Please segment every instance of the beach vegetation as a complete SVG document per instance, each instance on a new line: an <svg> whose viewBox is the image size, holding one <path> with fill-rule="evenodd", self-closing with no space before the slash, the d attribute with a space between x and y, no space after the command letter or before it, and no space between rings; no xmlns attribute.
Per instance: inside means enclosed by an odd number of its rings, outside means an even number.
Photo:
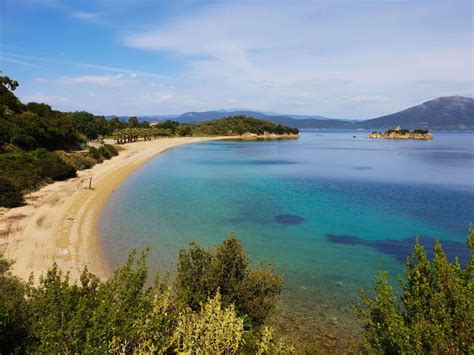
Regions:
<svg viewBox="0 0 474 355"><path fill-rule="evenodd" d="M130 128L134 128L138 127L139 123L138 118L135 116L133 116L129 118L128 123L128 127Z"/></svg>
<svg viewBox="0 0 474 355"><path fill-rule="evenodd" d="M277 305L283 284L282 278L269 266L261 265L257 268L251 268L248 255L239 240L235 236L231 236L223 242L223 244L210 250L206 250L192 241L188 249L184 249L179 252L176 281L175 286L178 302L190 308L195 311L200 309L201 305L210 297L214 297L218 292L221 296L221 301L226 306L234 304L238 315L244 317L247 325L262 325Z"/></svg>
<svg viewBox="0 0 474 355"><path fill-rule="evenodd" d="M76 171L73 166L61 159L60 155L54 152L50 152L44 149L39 149L29 152L23 152L0 154L0 179L8 182L20 191L31 190L47 182L67 179L76 175Z"/></svg>
<svg viewBox="0 0 474 355"><path fill-rule="evenodd" d="M164 282L149 276L146 261L148 250L139 254L132 252L123 266L117 269L111 278L105 281L100 279L85 268L77 282L73 282L54 264L47 273L40 276L37 286L33 274L27 283L10 274L11 263L0 256L0 353L160 353L237 353L244 351L261 354L288 353L277 349L293 349L283 343L269 326L248 328L246 317L240 314L235 304L225 301L219 291L207 297L194 309L178 301L176 292ZM236 262L228 261L226 265L240 265L244 259L241 254L225 254L237 256ZM240 250L234 242L234 237L231 243Z"/></svg>
<svg viewBox="0 0 474 355"><path fill-rule="evenodd" d="M464 267L456 260L449 263L440 241L435 242L433 259L429 260L423 247L417 240L413 253L406 261L405 278L399 277L400 293L389 284L387 272L380 272L375 279L375 297L370 297L365 291L361 291L361 298L365 307L358 308L358 315L362 322L364 331L364 342L361 350L366 353L385 353L396 354L407 353L466 354L474 352L474 259L472 255ZM468 247L474 253L474 231L470 229L468 237Z"/></svg>

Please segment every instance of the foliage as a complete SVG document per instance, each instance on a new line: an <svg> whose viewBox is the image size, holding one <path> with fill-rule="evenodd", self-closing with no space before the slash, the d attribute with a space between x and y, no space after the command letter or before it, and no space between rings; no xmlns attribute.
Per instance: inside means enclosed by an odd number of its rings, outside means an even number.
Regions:
<svg viewBox="0 0 474 355"><path fill-rule="evenodd" d="M57 151L55 152L63 161L72 166L77 170L89 169L95 165L97 161L87 154L73 152Z"/></svg>
<svg viewBox="0 0 474 355"><path fill-rule="evenodd" d="M216 293L220 292L224 306L234 304L239 315L247 318L251 324L256 325L262 324L274 308L281 292L282 284L282 279L268 267L262 267L252 271L249 266L249 259L240 242L234 236L230 236L223 244L212 250L207 251L195 243L191 243L189 249L180 251L177 269L177 275L175 284L178 301L194 310L198 310L208 297L213 297Z"/></svg>
<svg viewBox="0 0 474 355"><path fill-rule="evenodd" d="M104 145L98 149L90 146L88 154L76 153L69 153L62 151L50 152L43 148L28 152L20 151L13 153L0 154L0 207L15 207L21 205L23 201L23 194L37 188L46 183L53 181L60 181L76 176L76 171L82 169L87 169L102 161L118 154L117 150L112 145Z"/></svg>
<svg viewBox="0 0 474 355"><path fill-rule="evenodd" d="M23 195L19 188L18 188L8 180L4 178L0 178L0 206L11 208L12 207L20 206L23 202Z"/></svg>
<svg viewBox="0 0 474 355"><path fill-rule="evenodd" d="M128 123L128 127L130 128L134 128L138 127L139 124L138 119L136 116L133 116L129 118Z"/></svg>
<svg viewBox="0 0 474 355"><path fill-rule="evenodd" d="M234 304L225 305L221 295L218 291L208 298L195 310L176 301L171 289L158 281L150 282L146 264L147 250L138 256L133 251L124 265L116 270L110 280L102 281L85 268L76 284L70 281L68 274L63 274L56 264L44 275L40 277L38 286L34 286L33 275L27 285L9 273L11 263L0 257L0 353L16 352L21 353L167 353L175 352L200 353L236 353L244 350L244 335L254 332L250 339L256 339L250 344L245 344L245 349L253 353L260 349L260 353L283 353L283 349L291 349L274 337L273 330L266 328L251 330L244 330L245 317L239 315ZM236 262L227 265L239 265L247 258L236 253Z"/></svg>
<svg viewBox="0 0 474 355"><path fill-rule="evenodd" d="M270 122L256 119L251 117L243 116L232 116L203 122L190 125L194 135L241 135L245 133L252 133L260 135L264 134L265 132L279 134L296 134L300 131L298 129L280 125L276 125Z"/></svg>
<svg viewBox="0 0 474 355"><path fill-rule="evenodd" d="M417 240L412 256L407 259L405 275L405 280L399 279L403 292L398 296L395 289L389 285L387 273L383 272L376 277L375 298L371 299L363 290L360 297L367 308L358 310L358 314L363 323L365 339L363 350L368 353L472 353L474 349L474 301L473 297L474 285L474 260L472 256L463 269L457 260L451 264L447 259L441 244L437 241L434 250L434 259L429 261L424 250ZM468 246L474 252L474 231L470 229L468 237Z"/></svg>
<svg viewBox="0 0 474 355"><path fill-rule="evenodd" d="M9 153L0 155L0 177L3 181L7 181L21 191L34 189L43 183L49 180L63 180L75 176L75 169L61 159L59 155L53 152L49 152L44 149L39 149L31 152L27 152Z"/></svg>
<svg viewBox="0 0 474 355"><path fill-rule="evenodd" d="M0 257L0 353L13 353L18 351L26 340L29 331L28 324L28 316L27 303L25 298L26 286L16 277L9 272L12 262Z"/></svg>
<svg viewBox="0 0 474 355"><path fill-rule="evenodd" d="M411 133L420 134L427 134L429 131L426 129L416 129Z"/></svg>
<svg viewBox="0 0 474 355"><path fill-rule="evenodd" d="M285 343L280 339L276 337L273 329L267 326L263 326L262 331L262 338L257 341L257 349L256 354L259 355L267 354L269 355L290 354L295 352L295 349L291 346Z"/></svg>
<svg viewBox="0 0 474 355"><path fill-rule="evenodd" d="M243 319L238 317L232 304L224 309L222 308L221 295L218 292L214 297L209 299L206 303L201 305L200 310L194 313L190 309L180 314L177 326L173 335L173 341L176 346L176 350L181 353L209 353L214 354L233 353L237 353L243 341L243 334L244 330Z"/></svg>
<svg viewBox="0 0 474 355"><path fill-rule="evenodd" d="M146 287L147 272L144 253L138 259L133 252L124 266L118 269L110 280L103 282L85 269L81 276L79 284L74 284L54 265L40 281L39 286L25 285L15 277L7 274L10 263L0 258L0 330L0 352L4 353L14 349L23 352L48 353L101 353L112 352L118 346L128 353L135 349L168 349L176 322L176 313L172 308L169 291L156 283L151 287Z"/></svg>
<svg viewBox="0 0 474 355"><path fill-rule="evenodd" d="M117 144L122 144L126 143L135 142L142 138L146 141L147 140L155 139L158 137L170 137L172 134L170 129L164 128L160 127L144 128L128 128L117 130L113 132L113 137Z"/></svg>
<svg viewBox="0 0 474 355"><path fill-rule="evenodd" d="M18 86L18 82L12 80L6 76L0 76L0 152L5 151L5 145L12 144L23 150L33 150L39 148L45 148L49 150L68 150L76 148L86 139L93 140L105 135L110 135L114 130L125 128L126 124L116 117L109 120L102 116L96 116L87 112L72 112L66 113L54 110L49 105L42 103L34 103L22 104L13 93Z"/></svg>
<svg viewBox="0 0 474 355"><path fill-rule="evenodd" d="M183 124L179 126L177 130L177 134L184 137L187 136L192 136L193 133L191 127L188 125Z"/></svg>
<svg viewBox="0 0 474 355"><path fill-rule="evenodd" d="M79 132L85 135L89 140L93 140L97 139L101 136L108 135L115 129L119 128L123 128L125 124L119 120L112 120L108 121L102 116L96 116L92 114L87 112L82 111L80 112L76 112L66 113L65 115L73 120Z"/></svg>
<svg viewBox="0 0 474 355"><path fill-rule="evenodd" d="M104 149L106 149L110 155L112 157L117 156L119 154L116 148L112 145L108 144L104 144Z"/></svg>
<svg viewBox="0 0 474 355"><path fill-rule="evenodd" d="M102 159L108 160L112 158L112 156L108 149L107 150L104 146L100 146L98 150L98 152L100 155Z"/></svg>

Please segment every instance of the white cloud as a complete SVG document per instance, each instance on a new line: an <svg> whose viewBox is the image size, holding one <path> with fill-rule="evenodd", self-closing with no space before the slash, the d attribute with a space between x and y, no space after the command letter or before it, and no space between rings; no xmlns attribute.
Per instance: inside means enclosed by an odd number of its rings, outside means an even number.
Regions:
<svg viewBox="0 0 474 355"><path fill-rule="evenodd" d="M290 4L276 2L271 4L247 3L213 5L201 11L185 15L156 27L126 34L121 40L126 46L160 53L174 53L187 61L180 75L192 80L195 93L190 92L190 87L179 86L180 97L207 98L211 98L215 109L223 102L236 101L242 106L267 110L366 118L388 113L407 104L405 91L413 81L450 82L462 81L473 76L471 31L453 25L452 19L457 18L464 5L434 4L380 4L368 3L355 6L330 6L326 3L299 2ZM423 93L423 99L429 99L438 90L435 84ZM413 98L421 98L419 93L411 92Z"/></svg>
<svg viewBox="0 0 474 355"><path fill-rule="evenodd" d="M125 82L123 74L118 74L113 76L111 75L104 75L100 76L90 75L77 76L73 77L69 76L64 76L57 79L56 80L57 83L66 85L87 84L102 86L109 87L113 87L123 85Z"/></svg>
<svg viewBox="0 0 474 355"><path fill-rule="evenodd" d="M70 100L63 104L73 110L80 108L102 114L144 114L219 109L229 105L265 111L323 115L331 117L368 118L390 113L442 95L473 95L473 71L472 24L469 4L461 2L334 2L321 1L227 2L185 7L178 13L171 11L153 22L148 13L145 20L111 18L112 8L121 7L111 0L107 6L88 6L88 11L75 12L69 7L63 12L82 21L106 20L117 25L116 41L125 46L107 59L108 65L6 53L10 59L59 68L58 74L42 73L36 75L60 78L49 82L36 83L36 90L59 96L68 95ZM135 67L114 66L124 58L137 58ZM138 6L129 2L126 9Z"/></svg>

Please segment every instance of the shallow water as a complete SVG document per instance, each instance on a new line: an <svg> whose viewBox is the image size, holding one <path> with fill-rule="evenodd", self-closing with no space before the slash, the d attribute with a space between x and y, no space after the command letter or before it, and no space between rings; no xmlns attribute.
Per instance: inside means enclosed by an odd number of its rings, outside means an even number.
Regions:
<svg viewBox="0 0 474 355"><path fill-rule="evenodd" d="M286 280L279 325L301 341L317 340L327 345L346 346L351 338L359 334L354 308L358 300L358 289L371 287L378 263L394 278L402 272L404 258L410 251L415 236L421 236L422 243L431 244L434 237L446 241L449 256L460 255L462 261L468 257L465 243L468 224L474 220L474 133L436 133L433 141L368 140L363 132L306 132L298 140L264 141L216 141L177 147L151 160L128 178L107 202L100 219L99 230L105 255L112 266L122 264L131 248L152 247L151 267L155 270L166 270L174 267L178 250L193 240L207 246L218 244L230 233L235 233L243 242L253 261L268 260L273 261Z"/></svg>

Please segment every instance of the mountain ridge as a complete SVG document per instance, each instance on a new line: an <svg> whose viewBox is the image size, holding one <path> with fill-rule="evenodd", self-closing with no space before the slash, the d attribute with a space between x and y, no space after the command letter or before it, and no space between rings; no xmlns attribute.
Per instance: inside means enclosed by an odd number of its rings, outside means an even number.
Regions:
<svg viewBox="0 0 474 355"><path fill-rule="evenodd" d="M361 121L328 117L317 115L304 115L282 114L249 110L231 110L193 111L172 115L153 115L139 116L140 120L160 120L172 119L182 123L195 123L230 116L244 115L269 121L273 123L300 129L386 129L398 126L409 129L422 128L436 130L474 130L474 98L459 96L445 96L436 98L394 113Z"/></svg>

